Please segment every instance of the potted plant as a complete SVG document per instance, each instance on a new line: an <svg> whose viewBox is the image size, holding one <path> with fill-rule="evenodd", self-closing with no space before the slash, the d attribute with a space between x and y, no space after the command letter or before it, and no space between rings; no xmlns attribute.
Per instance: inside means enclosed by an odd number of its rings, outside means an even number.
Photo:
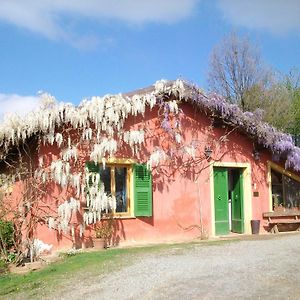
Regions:
<svg viewBox="0 0 300 300"><path fill-rule="evenodd" d="M95 235L96 237L93 242L94 242L94 247L100 249L107 248L108 246L114 230L114 224L115 220L113 218L112 214L106 216L106 218L102 220L100 224L97 225L95 229Z"/></svg>

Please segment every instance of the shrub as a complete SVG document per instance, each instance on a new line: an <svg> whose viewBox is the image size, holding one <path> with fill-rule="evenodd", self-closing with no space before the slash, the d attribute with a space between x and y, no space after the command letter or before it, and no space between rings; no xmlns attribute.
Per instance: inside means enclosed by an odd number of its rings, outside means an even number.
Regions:
<svg viewBox="0 0 300 300"><path fill-rule="evenodd" d="M3 273L4 275L7 271L7 263L3 260L0 259L0 277Z"/></svg>
<svg viewBox="0 0 300 300"><path fill-rule="evenodd" d="M13 247L14 243L14 230L13 223L10 221L0 220L0 247L1 255L5 257L7 257L9 253L9 250Z"/></svg>

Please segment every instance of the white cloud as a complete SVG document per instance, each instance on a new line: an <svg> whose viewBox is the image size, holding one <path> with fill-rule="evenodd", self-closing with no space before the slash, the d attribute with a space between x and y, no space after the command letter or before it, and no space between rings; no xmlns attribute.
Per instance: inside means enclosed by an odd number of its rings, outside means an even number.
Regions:
<svg viewBox="0 0 300 300"><path fill-rule="evenodd" d="M248 1L234 0L218 0L218 6L224 14L224 17L235 25L242 26L252 29L261 29L266 30L274 34L283 34L291 32L295 32L300 33L300 0L252 0Z"/></svg>
<svg viewBox="0 0 300 300"><path fill-rule="evenodd" d="M192 14L196 4L201 0L37 0L1 0L0 5L0 19L6 22L26 29L43 35L51 39L72 41L76 43L78 39L82 39L73 32L69 33L71 25L80 18L86 18L95 20L100 22L117 20L133 24L141 24L149 22L172 23L185 18Z"/></svg>
<svg viewBox="0 0 300 300"><path fill-rule="evenodd" d="M0 120L3 120L4 116L11 113L16 113L23 116L27 113L35 109L39 106L40 98L37 96L22 96L15 94L1 94L0 92Z"/></svg>

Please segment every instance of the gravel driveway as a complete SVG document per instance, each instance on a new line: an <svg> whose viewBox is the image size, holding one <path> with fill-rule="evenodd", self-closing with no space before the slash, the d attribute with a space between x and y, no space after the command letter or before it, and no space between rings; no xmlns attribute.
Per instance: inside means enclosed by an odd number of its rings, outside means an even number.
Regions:
<svg viewBox="0 0 300 300"><path fill-rule="evenodd" d="M260 237L254 240L235 241L223 243L201 243L185 249L183 245L157 253L139 255L129 266L122 267L121 270L102 276L92 281L82 282L63 294L63 298L68 299L206 299L300 299L300 273L298 269L300 260L300 234L294 234Z"/></svg>

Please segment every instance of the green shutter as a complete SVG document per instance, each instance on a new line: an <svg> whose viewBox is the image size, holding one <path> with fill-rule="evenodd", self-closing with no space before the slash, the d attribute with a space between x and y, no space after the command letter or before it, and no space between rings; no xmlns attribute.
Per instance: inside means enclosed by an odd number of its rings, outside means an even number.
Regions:
<svg viewBox="0 0 300 300"><path fill-rule="evenodd" d="M86 162L86 167L88 168L89 172L93 172L98 173L99 171L99 164L95 164L94 162L88 161L90 162Z"/></svg>
<svg viewBox="0 0 300 300"><path fill-rule="evenodd" d="M152 178L151 171L147 169L146 164L136 164L134 167L134 196L135 212L135 216L148 216L146 217L152 216Z"/></svg>
<svg viewBox="0 0 300 300"><path fill-rule="evenodd" d="M86 167L88 168L89 172L98 173L99 173L100 167L99 169L99 164L95 164L94 162L90 161L88 162L86 162ZM89 182L89 186L93 185L92 184L92 178L90 175Z"/></svg>

